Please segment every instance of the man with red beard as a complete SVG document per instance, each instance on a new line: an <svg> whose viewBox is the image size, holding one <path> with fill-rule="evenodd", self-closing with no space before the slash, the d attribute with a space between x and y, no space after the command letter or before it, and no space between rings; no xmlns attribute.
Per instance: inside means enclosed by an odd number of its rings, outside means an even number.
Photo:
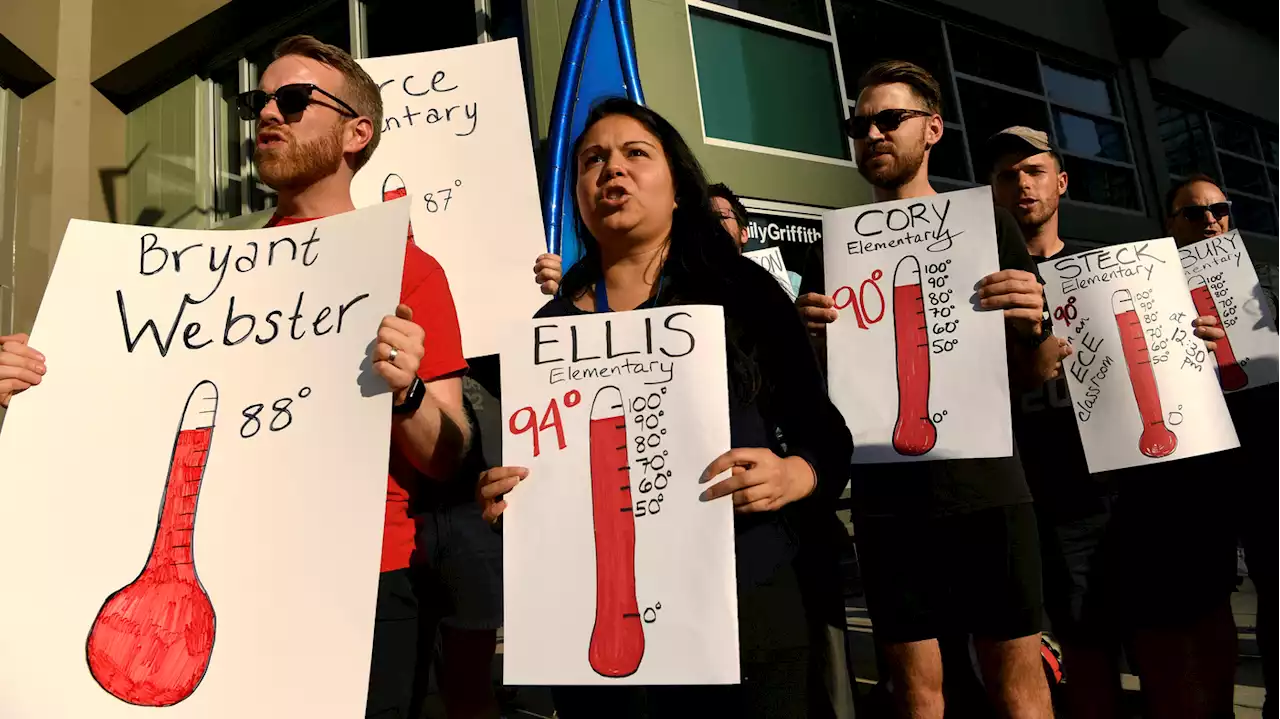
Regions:
<svg viewBox="0 0 1280 719"><path fill-rule="evenodd" d="M464 455L471 433L463 407L462 377L466 370L455 308L444 271L435 259L407 240L400 305L395 316L384 319L372 352L373 366L395 391L392 445L370 679L366 716L390 719L408 717L415 670L418 606L408 570L417 532L410 511L410 496L419 475L436 481L450 478ZM369 160L379 141L383 105L377 85L347 52L305 35L283 40L274 51L275 61L263 72L259 88L237 97L242 119L257 121L256 165L262 182L279 193L275 210L237 218L222 225L223 230L287 225L354 210L350 189L353 176Z"/></svg>
<svg viewBox="0 0 1280 719"><path fill-rule="evenodd" d="M896 703L902 716L942 718L944 709L940 637L972 635L987 692L1002 715L1012 717L1052 717L1049 690L1040 664L1041 576L1036 519L1016 448L1013 457L857 466L851 472L855 531L875 636L893 682ZM943 135L940 86L926 70L905 61L886 61L873 66L861 77L856 112L847 122L848 133L855 141L859 172L874 186L874 200L885 201L936 194L928 179L928 156ZM1011 378L1038 382L1057 362L1057 345L1046 342L1042 290L1016 221L1004 209L994 208L1000 270L982 280L978 293L982 309L1004 311ZM830 297L810 292L796 302L812 331L820 335L839 316Z"/></svg>
<svg viewBox="0 0 1280 719"><path fill-rule="evenodd" d="M408 570L414 547L415 525L409 514L410 493L418 476L441 480L449 478L465 453L471 432L463 411L461 375L466 371L456 313L445 275L438 262L411 243L407 243L400 303L394 316L384 316L370 349L371 366L394 393L391 450L383 542L366 716L390 719L408 718L415 666L418 612ZM367 162L378 142L383 109L377 85L345 51L305 35L284 40L275 50L275 60L264 72L259 87L236 98L243 120L257 120L256 162L263 182L278 192L278 206L273 211L237 218L219 229L246 229L293 224L354 210L349 190L355 172ZM27 345L26 335L0 337L0 406L7 406L12 396L37 384L46 370L43 355ZM308 588L300 588L301 602Z"/></svg>

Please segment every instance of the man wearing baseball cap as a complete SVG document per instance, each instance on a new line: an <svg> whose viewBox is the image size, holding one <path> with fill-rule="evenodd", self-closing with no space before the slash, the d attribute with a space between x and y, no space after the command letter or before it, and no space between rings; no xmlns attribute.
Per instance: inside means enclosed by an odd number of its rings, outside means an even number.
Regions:
<svg viewBox="0 0 1280 719"><path fill-rule="evenodd" d="M1218 557L1231 549L1230 536L1219 528L1222 513L1197 481L1208 469L1197 457L1168 465L1090 475L1073 415L1065 378L1060 370L1057 377L1015 399L1013 427L1027 481L1035 501L1043 567L1045 606L1071 679L1064 687L1071 716L1117 717L1120 691L1118 658L1121 641L1132 641L1146 705L1152 716L1216 716L1215 711L1229 711L1233 642L1223 640L1230 635L1229 590ZM1014 215L1037 264L1087 249L1059 238L1058 208L1069 183L1060 155L1045 132L1016 125L994 134L986 143L994 201ZM1052 313L1057 335L1064 337L1070 308L1045 308ZM1059 343L1059 363L1072 353L1065 340L1054 337Z"/></svg>

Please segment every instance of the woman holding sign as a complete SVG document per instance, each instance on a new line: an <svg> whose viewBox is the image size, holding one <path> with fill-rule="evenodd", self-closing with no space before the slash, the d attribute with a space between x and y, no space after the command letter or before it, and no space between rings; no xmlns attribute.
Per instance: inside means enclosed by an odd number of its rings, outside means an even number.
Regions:
<svg viewBox="0 0 1280 719"><path fill-rule="evenodd" d="M834 511L832 503L844 487L853 442L840 414L826 396L823 381L803 327L786 295L763 269L738 255L712 207L705 177L691 150L672 126L657 114L628 100L611 99L595 108L576 144L577 180L576 192L585 256L565 275L561 293L541 310L538 316L561 316L682 304L718 305L724 307L732 448L713 461L702 474L705 501L732 501L738 516L735 522L742 685L714 687L565 687L554 692L559 716L733 716L808 717L806 698L808 640L800 594L791 562L797 547L783 507L812 505L815 511ZM502 497L529 476L526 468L502 467L481 475L479 494L487 518L494 522L507 505ZM728 471L729 477L713 484L711 480Z"/></svg>

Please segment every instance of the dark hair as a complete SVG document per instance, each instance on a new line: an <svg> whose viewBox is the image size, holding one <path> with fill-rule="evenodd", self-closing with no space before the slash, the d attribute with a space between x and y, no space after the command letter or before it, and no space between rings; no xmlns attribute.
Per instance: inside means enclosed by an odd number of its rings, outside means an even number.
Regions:
<svg viewBox="0 0 1280 719"><path fill-rule="evenodd" d="M1183 190L1197 183L1208 183L1221 190L1221 188L1215 179L1204 173L1195 173L1172 186L1166 196L1165 205L1165 211L1167 216L1172 217L1176 211L1175 204L1178 194Z"/></svg>
<svg viewBox="0 0 1280 719"><path fill-rule="evenodd" d="M942 93L938 82L929 72L919 65L904 60L885 60L875 64L862 75L858 82L857 88L858 94L870 87L898 83L907 84L929 112L942 115Z"/></svg>
<svg viewBox="0 0 1280 719"><path fill-rule="evenodd" d="M676 304L711 304L726 307L726 339L731 389L735 399L749 403L760 390L760 379L754 344L742 334L743 324L731 321L727 305L733 303L732 283L745 270L758 267L738 254L735 238L730 238L711 203L712 195L700 163L680 133L664 118L652 110L625 98L608 98L596 105L588 116L582 132L573 144L572 156L576 159L586 135L595 124L609 116L625 116L637 121L657 138L664 152L673 181L676 201L666 256L661 272L665 284L664 295ZM583 221L575 191L573 195L578 237L584 250L583 255L564 276L561 291L564 298L571 300L595 285L603 274L599 244Z"/></svg>
<svg viewBox="0 0 1280 719"><path fill-rule="evenodd" d="M739 227L745 230L748 226L749 222L746 208L741 201L731 189L726 185L722 183L715 183L708 187L710 198L721 198L726 200L730 205L732 213ZM734 238L735 241L739 238Z"/></svg>
<svg viewBox="0 0 1280 719"><path fill-rule="evenodd" d="M287 55L296 55L311 59L337 70L344 76L344 86L340 94L352 108L371 121L373 132L369 142L354 157L354 170L358 170L368 162L379 143L383 118L383 106L379 88L366 71L343 49L323 42L309 35L297 35L282 40L275 48L273 54L275 60Z"/></svg>

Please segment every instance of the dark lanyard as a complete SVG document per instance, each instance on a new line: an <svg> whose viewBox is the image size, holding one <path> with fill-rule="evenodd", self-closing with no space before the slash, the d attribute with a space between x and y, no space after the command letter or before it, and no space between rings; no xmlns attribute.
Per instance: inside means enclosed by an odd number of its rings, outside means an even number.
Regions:
<svg viewBox="0 0 1280 719"><path fill-rule="evenodd" d="M608 301L606 283L602 276L597 282L595 290L595 312L600 313L606 313L611 311ZM662 290L665 279L665 276L660 276L658 285L654 297L638 306L636 309L645 309L649 307L656 307L658 298Z"/></svg>

